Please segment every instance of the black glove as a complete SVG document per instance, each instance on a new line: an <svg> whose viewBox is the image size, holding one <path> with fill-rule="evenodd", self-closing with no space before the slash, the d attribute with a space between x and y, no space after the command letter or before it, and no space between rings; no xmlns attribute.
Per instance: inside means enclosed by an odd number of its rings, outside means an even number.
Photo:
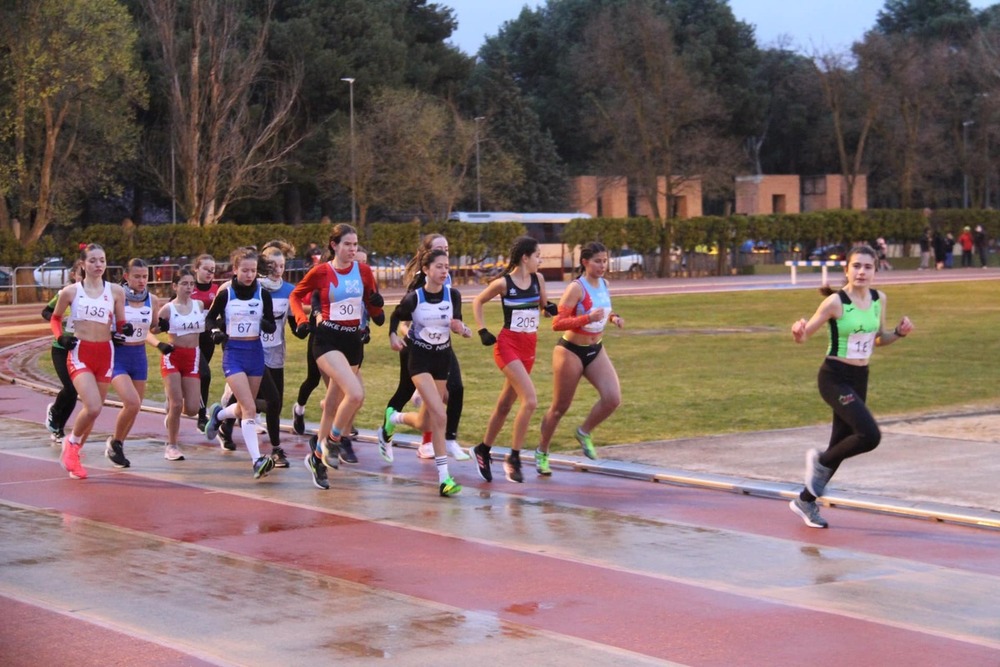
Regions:
<svg viewBox="0 0 1000 667"><path fill-rule="evenodd" d="M376 315L372 315L371 320L378 326L383 326L385 322L385 312L380 312Z"/></svg>
<svg viewBox="0 0 1000 667"><path fill-rule="evenodd" d="M120 346L126 343L128 336L123 332L114 332L112 335L112 342L115 347Z"/></svg>
<svg viewBox="0 0 1000 667"><path fill-rule="evenodd" d="M57 339L58 344L67 350L71 350L75 348L77 344L78 340L74 335L70 334L62 334Z"/></svg>
<svg viewBox="0 0 1000 667"><path fill-rule="evenodd" d="M555 317L558 313L558 307L556 303L549 301L544 305L544 311L551 316Z"/></svg>
<svg viewBox="0 0 1000 667"><path fill-rule="evenodd" d="M367 327L361 331L361 341L363 344L367 344L370 342L371 338L370 328Z"/></svg>
<svg viewBox="0 0 1000 667"><path fill-rule="evenodd" d="M163 342L159 342L156 347L164 356L168 355L174 351L174 346L168 343Z"/></svg>
<svg viewBox="0 0 1000 667"><path fill-rule="evenodd" d="M478 333L481 341L484 346L493 346L497 341L496 336L489 332L487 328L478 329Z"/></svg>
<svg viewBox="0 0 1000 667"><path fill-rule="evenodd" d="M296 327L294 331L295 336L300 339L305 339L309 336L310 330L310 326L308 322L303 322Z"/></svg>
<svg viewBox="0 0 1000 667"><path fill-rule="evenodd" d="M123 324L121 330L121 334L125 337L129 337L133 335L135 330L132 323L127 322Z"/></svg>
<svg viewBox="0 0 1000 667"><path fill-rule="evenodd" d="M384 299L379 292L373 292L369 299L369 305L375 308L381 308L384 304Z"/></svg>
<svg viewBox="0 0 1000 667"><path fill-rule="evenodd" d="M229 337L224 331L217 329L213 329L211 332L211 338L213 343L217 345L221 345L227 341Z"/></svg>
<svg viewBox="0 0 1000 667"><path fill-rule="evenodd" d="M51 306L46 306L41 312L41 317L46 321L50 321L52 316L54 313L54 308L50 307Z"/></svg>

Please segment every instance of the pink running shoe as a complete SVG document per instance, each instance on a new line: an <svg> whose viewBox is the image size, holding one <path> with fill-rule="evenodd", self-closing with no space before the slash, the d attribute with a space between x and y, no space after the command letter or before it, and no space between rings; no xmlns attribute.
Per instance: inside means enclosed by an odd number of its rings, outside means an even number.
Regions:
<svg viewBox="0 0 1000 667"><path fill-rule="evenodd" d="M83 445L71 443L68 436L63 441L62 452L60 458L60 463L73 479L86 479L88 475L86 470L83 467L80 460L80 450Z"/></svg>

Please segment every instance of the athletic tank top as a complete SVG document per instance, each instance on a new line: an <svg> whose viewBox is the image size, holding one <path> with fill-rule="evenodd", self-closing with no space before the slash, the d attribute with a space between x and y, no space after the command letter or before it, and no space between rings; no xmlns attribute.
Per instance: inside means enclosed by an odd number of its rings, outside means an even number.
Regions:
<svg viewBox="0 0 1000 667"><path fill-rule="evenodd" d="M125 309L125 322L133 324L133 333L125 339L127 343L144 343L152 321L152 314L151 295L147 294L145 300L138 305L129 301L126 297Z"/></svg>
<svg viewBox="0 0 1000 667"><path fill-rule="evenodd" d="M422 287L416 290L417 303L412 315L412 324L409 329L408 336L428 344L437 346L444 345L450 342L450 324L453 314L453 306L451 300L451 290L446 287L442 289L440 299L434 302L428 301L428 296ZM438 295L433 295L436 300Z"/></svg>
<svg viewBox="0 0 1000 667"><path fill-rule="evenodd" d="M180 313L172 301L169 305L170 309L169 324L169 331L178 336L194 333L202 333L205 329L205 313L201 301L192 300L192 307L191 312L185 315Z"/></svg>
<svg viewBox="0 0 1000 667"><path fill-rule="evenodd" d="M204 313L208 311L217 294L219 289L219 284L212 282L208 283L207 288L202 288L196 281L195 288L192 292L191 298L202 303Z"/></svg>
<svg viewBox="0 0 1000 667"><path fill-rule="evenodd" d="M103 281L103 291L97 298L88 297L83 283L78 283L75 296L70 307L72 319L76 322L89 321L110 326L114 313L114 302L110 283Z"/></svg>
<svg viewBox="0 0 1000 667"><path fill-rule="evenodd" d="M881 305L877 290L870 288L871 302L869 308L863 310L857 307L843 290L837 291L843 307L843 315L839 318L829 320L830 336L830 344L827 355L846 359L869 359L875 346L875 341L881 322Z"/></svg>
<svg viewBox="0 0 1000 667"><path fill-rule="evenodd" d="M225 308L226 331L227 335L233 338L251 338L260 336L260 324L263 314L262 309L261 288L258 282L253 296L249 299L243 300L238 298L231 284L226 287L228 291L228 298Z"/></svg>
<svg viewBox="0 0 1000 667"><path fill-rule="evenodd" d="M599 334L603 331L611 313L611 300L606 281L600 277L598 287L592 287L585 278L575 279L581 286L584 292L584 297L577 303L574 314L578 316L588 314L596 308L604 308L604 313L602 319L586 324L575 331L579 333L592 335Z"/></svg>
<svg viewBox="0 0 1000 667"><path fill-rule="evenodd" d="M261 332L261 336L262 344L265 349L282 346L285 340L284 335L284 330L289 310L289 298L294 286L287 282L283 281L277 289L270 292L272 300L272 309L276 325L276 329L274 333Z"/></svg>
<svg viewBox="0 0 1000 667"><path fill-rule="evenodd" d="M512 331L524 333L536 333L538 329L540 316L540 291L538 278L536 274L531 274L530 285L525 289L519 288L514 282L510 274L505 274L505 291L500 298L504 317L504 327Z"/></svg>
<svg viewBox="0 0 1000 667"><path fill-rule="evenodd" d="M337 284L330 282L328 294L329 308L329 320L333 322L357 322L361 319L364 306L363 301L364 287L358 262L354 261L348 274L337 273Z"/></svg>

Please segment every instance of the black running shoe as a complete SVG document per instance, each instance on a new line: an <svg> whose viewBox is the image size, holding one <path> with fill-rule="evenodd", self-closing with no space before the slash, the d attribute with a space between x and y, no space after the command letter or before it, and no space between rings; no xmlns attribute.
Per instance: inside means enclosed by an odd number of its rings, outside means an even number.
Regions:
<svg viewBox="0 0 1000 667"><path fill-rule="evenodd" d="M273 448L270 455L274 463L274 467L279 468L289 468L289 462L283 449L279 446Z"/></svg>
<svg viewBox="0 0 1000 667"><path fill-rule="evenodd" d="M236 450L236 446L234 442L231 438L220 432L216 438L219 443L221 449L225 451L231 452Z"/></svg>
<svg viewBox="0 0 1000 667"><path fill-rule="evenodd" d="M524 483L521 467L520 452L516 450L513 450L506 456L503 464L507 479L512 482L519 483Z"/></svg>
<svg viewBox="0 0 1000 667"><path fill-rule="evenodd" d="M358 464L358 459L353 450L353 442L347 437L341 437L339 445L339 461L346 464Z"/></svg>
<svg viewBox="0 0 1000 667"><path fill-rule="evenodd" d="M326 468L318 458L314 454L312 450L305 458L304 462L306 467L311 473L313 485L320 489L325 490L330 488L327 476ZM315 441L315 435L312 440Z"/></svg>
<svg viewBox="0 0 1000 667"><path fill-rule="evenodd" d="M304 435L305 431L305 426L304 413L300 415L293 411L292 428L293 432L299 435Z"/></svg>
<svg viewBox="0 0 1000 667"><path fill-rule="evenodd" d="M126 468L130 467L130 461L125 457L122 442L114 439L113 436L109 436L106 442L105 454L115 467L120 468Z"/></svg>
<svg viewBox="0 0 1000 667"><path fill-rule="evenodd" d="M314 449L318 449L318 455L323 464L328 468L335 470L339 468L339 463L340 459L339 452L339 442L332 441L328 436L321 447L317 445Z"/></svg>
<svg viewBox="0 0 1000 667"><path fill-rule="evenodd" d="M199 409L197 417L197 427L198 431L203 432L205 431L205 428L208 422L207 412L205 406Z"/></svg>
<svg viewBox="0 0 1000 667"><path fill-rule="evenodd" d="M359 435L359 432L357 428L352 428L349 434L350 437L355 438Z"/></svg>
<svg viewBox="0 0 1000 667"><path fill-rule="evenodd" d="M490 452L491 448L483 443L481 443L473 448L473 453L475 457L480 477L485 481L492 482L491 461L491 456Z"/></svg>

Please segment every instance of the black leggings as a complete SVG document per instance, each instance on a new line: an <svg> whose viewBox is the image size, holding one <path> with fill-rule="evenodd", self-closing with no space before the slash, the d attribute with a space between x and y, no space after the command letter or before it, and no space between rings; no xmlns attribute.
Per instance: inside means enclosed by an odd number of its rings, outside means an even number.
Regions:
<svg viewBox="0 0 1000 667"><path fill-rule="evenodd" d="M307 374L299 389L297 399L297 404L304 407L308 401L311 394L319 384L321 380L321 374L313 352L313 342L314 334L310 333L307 342Z"/></svg>
<svg viewBox="0 0 1000 667"><path fill-rule="evenodd" d="M821 366L818 376L819 391L823 399L833 409L833 419L830 442L826 451L821 454L819 460L821 464L835 472L844 460L873 450L880 444L881 433L877 423L865 403L867 393L869 370L867 366L859 367L828 359ZM806 490L802 500L816 500Z"/></svg>
<svg viewBox="0 0 1000 667"><path fill-rule="evenodd" d="M78 394L71 380L67 366L67 359L69 355L69 351L61 347L51 346L51 359L62 386L54 401L52 411L53 425L62 430L71 415L77 400Z"/></svg>
<svg viewBox="0 0 1000 667"><path fill-rule="evenodd" d="M209 398L211 379L210 363L214 355L215 345L212 341L211 332L202 332L199 336L199 348L200 352L199 373L200 377L202 405L201 410L204 411L209 404Z"/></svg>
<svg viewBox="0 0 1000 667"><path fill-rule="evenodd" d="M446 428L446 439L457 439L459 426L464 402L464 385L462 381L460 365L452 347L448 379L446 384L447 398L446 413L447 417ZM404 347L400 354L400 374L396 390L386 405L400 413L412 396L415 390L408 368L409 352L408 347Z"/></svg>

